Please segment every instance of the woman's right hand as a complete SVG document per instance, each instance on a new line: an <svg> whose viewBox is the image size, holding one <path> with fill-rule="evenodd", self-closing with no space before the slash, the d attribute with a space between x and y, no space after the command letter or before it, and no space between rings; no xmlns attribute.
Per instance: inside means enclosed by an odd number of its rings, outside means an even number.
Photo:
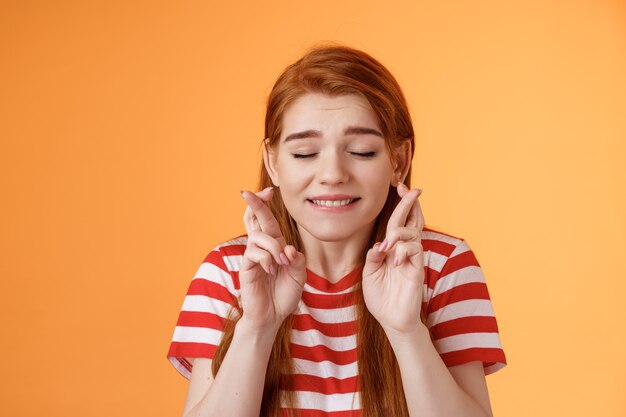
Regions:
<svg viewBox="0 0 626 417"><path fill-rule="evenodd" d="M241 195L248 205L244 217L244 222L248 236L247 244L239 274L243 314L239 322L258 330L277 329L287 316L294 311L301 297L306 278L306 264L304 255L296 250L294 246L288 245L282 235L277 221L265 202L270 200L273 194L273 188L267 188L255 194L244 190Z"/></svg>

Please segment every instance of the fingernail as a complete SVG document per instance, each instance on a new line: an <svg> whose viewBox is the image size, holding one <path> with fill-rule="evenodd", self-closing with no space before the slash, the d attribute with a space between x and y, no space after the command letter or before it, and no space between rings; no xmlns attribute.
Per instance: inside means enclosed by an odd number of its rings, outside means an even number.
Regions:
<svg viewBox="0 0 626 417"><path fill-rule="evenodd" d="M270 264L269 268L271 276L272 275L276 275L276 269L274 265L272 264Z"/></svg>
<svg viewBox="0 0 626 417"><path fill-rule="evenodd" d="M394 257L394 266L398 266L400 263L397 257Z"/></svg>
<svg viewBox="0 0 626 417"><path fill-rule="evenodd" d="M418 189L418 198L422 193L423 189L419 189L418 187L417 191Z"/></svg>
<svg viewBox="0 0 626 417"><path fill-rule="evenodd" d="M265 192L271 189L272 191L274 187L273 186L269 186L267 187L261 191Z"/></svg>
<svg viewBox="0 0 626 417"><path fill-rule="evenodd" d="M283 253L281 252L279 256L280 260L282 261L284 265L289 265L289 260L287 256Z"/></svg>
<svg viewBox="0 0 626 417"><path fill-rule="evenodd" d="M388 242L386 238L380 245L379 249L378 247L379 252L382 252L386 250L388 245Z"/></svg>

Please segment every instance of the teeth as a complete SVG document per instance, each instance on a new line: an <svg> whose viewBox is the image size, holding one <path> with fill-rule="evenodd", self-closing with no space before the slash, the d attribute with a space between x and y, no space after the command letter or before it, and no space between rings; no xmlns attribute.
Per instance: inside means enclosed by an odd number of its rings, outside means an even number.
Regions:
<svg viewBox="0 0 626 417"><path fill-rule="evenodd" d="M326 207L336 207L345 206L349 204L349 203L353 201L353 199L348 199L346 200L333 200L335 201L327 200L312 200L314 204Z"/></svg>

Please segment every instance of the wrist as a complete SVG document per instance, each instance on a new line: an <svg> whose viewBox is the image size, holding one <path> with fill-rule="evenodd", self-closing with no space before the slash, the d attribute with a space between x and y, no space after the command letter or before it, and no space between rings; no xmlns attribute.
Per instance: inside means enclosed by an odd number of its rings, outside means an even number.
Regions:
<svg viewBox="0 0 626 417"><path fill-rule="evenodd" d="M248 321L244 314L238 321L235 328L235 333L243 336L252 340L259 340L257 341L270 340L273 342L280 327L281 323L259 326L259 325L249 320Z"/></svg>
<svg viewBox="0 0 626 417"><path fill-rule="evenodd" d="M426 342L431 343L430 333L426 325L420 322L415 328L407 332L402 332L389 328L383 328L386 335L389 340L391 345L394 350L399 349L403 349L407 347L413 347L420 343Z"/></svg>

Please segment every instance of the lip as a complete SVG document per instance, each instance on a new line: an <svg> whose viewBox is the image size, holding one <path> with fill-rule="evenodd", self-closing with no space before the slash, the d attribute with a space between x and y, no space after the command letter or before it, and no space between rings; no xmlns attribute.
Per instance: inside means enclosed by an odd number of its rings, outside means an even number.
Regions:
<svg viewBox="0 0 626 417"><path fill-rule="evenodd" d="M339 213L343 212L350 211L360 202L361 198L347 195L334 194L332 195L317 196L306 200L306 203L310 205L313 209L328 213ZM321 206L314 203L313 200L325 200L329 201L348 200L355 200L350 203L344 206L336 206L331 207Z"/></svg>
<svg viewBox="0 0 626 417"><path fill-rule="evenodd" d="M308 199L309 200L326 200L330 201L345 200L350 200L358 198L358 196L339 194L334 194L330 195L325 195L315 196Z"/></svg>

